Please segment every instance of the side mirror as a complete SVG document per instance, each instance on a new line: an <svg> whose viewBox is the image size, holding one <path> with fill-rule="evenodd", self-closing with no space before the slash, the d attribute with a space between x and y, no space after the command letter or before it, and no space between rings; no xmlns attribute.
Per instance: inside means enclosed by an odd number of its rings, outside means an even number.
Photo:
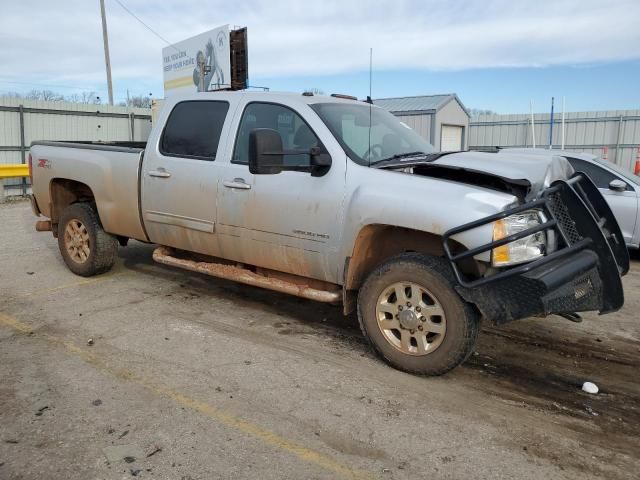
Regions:
<svg viewBox="0 0 640 480"><path fill-rule="evenodd" d="M319 177L325 175L329 170L332 164L332 160L330 154L324 150L318 147L312 147L309 152L310 158L311 171L311 175L315 177Z"/></svg>
<svg viewBox="0 0 640 480"><path fill-rule="evenodd" d="M324 148L314 147L308 150L283 150L282 138L276 130L264 128L258 128L250 131L249 142L249 171L253 174L277 174L283 171L295 171L310 172L312 176L322 176L327 173L331 166L332 162L331 158ZM309 165L284 165L284 155L309 155Z"/></svg>
<svg viewBox="0 0 640 480"><path fill-rule="evenodd" d="M609 189L613 191L620 192L622 192L626 190L627 185L624 181L617 179L613 179L609 184Z"/></svg>
<svg viewBox="0 0 640 480"><path fill-rule="evenodd" d="M249 138L249 171L253 174L275 174L280 173L283 169L283 146L280 134L275 130L264 128L259 128L251 131Z"/></svg>

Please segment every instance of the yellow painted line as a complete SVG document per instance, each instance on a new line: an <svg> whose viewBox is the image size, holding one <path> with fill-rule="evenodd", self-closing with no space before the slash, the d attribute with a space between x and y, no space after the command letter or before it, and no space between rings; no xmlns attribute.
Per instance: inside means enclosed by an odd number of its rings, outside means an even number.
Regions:
<svg viewBox="0 0 640 480"><path fill-rule="evenodd" d="M67 289L72 288L78 287L91 284L100 283L111 279L115 277L123 276L129 274L129 272L120 272L96 277L71 283L40 290L35 292L29 293L29 295L32 295L44 293L45 294Z"/></svg>
<svg viewBox="0 0 640 480"><path fill-rule="evenodd" d="M294 455L307 462L323 468L336 474L343 478L358 480L373 478L373 475L353 469L329 456L311 449L287 439L265 428L205 402L190 397L165 385L148 380L128 370L116 368L94 354L60 337L47 333L37 332L29 325L11 316L0 313L0 326L4 326L22 334L28 334L37 333L37 336L53 344L63 347L68 353L85 361L99 370L116 378L132 382L156 394L172 400L176 404L189 408L202 414L231 428L257 438L266 444L280 449Z"/></svg>
<svg viewBox="0 0 640 480"><path fill-rule="evenodd" d="M13 317L0 313L0 324L1 324L14 330L21 333L32 333L33 331L32 327L19 321Z"/></svg>
<svg viewBox="0 0 640 480"><path fill-rule="evenodd" d="M36 291L20 293L12 297L15 298L21 298L38 295L43 295L71 288L80 287L86 285L104 282L115 277L128 275L132 272L120 272L118 273L108 274L75 282L37 290Z"/></svg>
<svg viewBox="0 0 640 480"><path fill-rule="evenodd" d="M25 177L29 176L29 170L27 164L0 164L0 179L6 178L10 178Z"/></svg>

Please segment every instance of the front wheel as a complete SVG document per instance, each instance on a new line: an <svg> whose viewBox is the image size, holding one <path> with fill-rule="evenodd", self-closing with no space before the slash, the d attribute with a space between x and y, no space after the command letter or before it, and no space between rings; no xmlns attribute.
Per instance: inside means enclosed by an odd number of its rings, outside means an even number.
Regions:
<svg viewBox="0 0 640 480"><path fill-rule="evenodd" d="M391 365L406 372L427 375L442 375L465 361L474 349L479 329L479 316L468 303L464 302L454 289L454 281L449 267L442 259L414 253L408 253L391 258L377 268L368 276L360 290L358 298L358 317L362 331L376 352Z"/></svg>
<svg viewBox="0 0 640 480"><path fill-rule="evenodd" d="M87 277L106 272L114 265L117 254L118 242L116 237L105 232L95 211L87 203L77 203L69 206L62 212L58 226L58 245L63 258L69 269L75 274Z"/></svg>

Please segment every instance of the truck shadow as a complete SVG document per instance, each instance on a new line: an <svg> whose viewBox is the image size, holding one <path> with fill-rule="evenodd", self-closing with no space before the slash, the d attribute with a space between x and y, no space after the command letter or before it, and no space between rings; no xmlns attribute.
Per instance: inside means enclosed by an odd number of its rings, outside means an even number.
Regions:
<svg viewBox="0 0 640 480"><path fill-rule="evenodd" d="M164 278L168 281L177 282L179 288L187 288L202 296L220 298L246 306L259 308L264 312L272 313L282 318L282 322L277 322L273 325L281 335L300 333L308 333L308 328L314 328L329 332L334 336L339 338L354 337L361 339L360 343L364 346L366 342L362 339L356 315L343 316L342 307L313 301L274 291L264 289L177 268L157 264L152 259L152 253L155 246L132 242L131 246L119 249L119 255L125 269L139 273Z"/></svg>

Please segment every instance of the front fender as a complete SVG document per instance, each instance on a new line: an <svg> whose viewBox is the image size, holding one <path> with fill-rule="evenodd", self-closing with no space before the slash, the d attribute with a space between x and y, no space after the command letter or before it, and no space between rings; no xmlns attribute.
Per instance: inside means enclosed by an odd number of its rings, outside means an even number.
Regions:
<svg viewBox="0 0 640 480"><path fill-rule="evenodd" d="M512 195L487 189L434 178L421 177L399 172L349 165L347 176L347 197L345 205L345 220L341 255L343 259L351 256L359 233L367 225L382 224L426 232L440 236L446 231L458 226L499 212L516 203L517 199ZM492 224L483 226L457 235L451 238L469 249L492 241L493 229ZM478 255L475 260L490 261L489 253Z"/></svg>

